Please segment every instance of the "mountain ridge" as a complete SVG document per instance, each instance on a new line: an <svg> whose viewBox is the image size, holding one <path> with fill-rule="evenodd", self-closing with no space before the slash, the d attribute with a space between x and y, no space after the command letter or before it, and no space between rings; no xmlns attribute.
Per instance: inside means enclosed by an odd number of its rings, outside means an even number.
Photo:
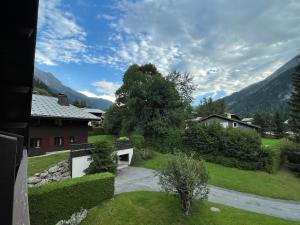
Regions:
<svg viewBox="0 0 300 225"><path fill-rule="evenodd" d="M247 116L256 112L269 112L280 111L284 112L288 111L288 100L291 94L292 88L292 77L296 67L300 65L300 55L297 55L292 59L279 68L273 73L265 79L259 82L252 84L245 88L241 90L223 98L227 105L228 110L234 113L238 114L242 116Z"/></svg>
<svg viewBox="0 0 300 225"><path fill-rule="evenodd" d="M77 100L84 102L89 106L94 108L98 108L102 110L107 110L113 103L110 101L105 99L89 97L82 94L65 85L55 77L56 76L49 72L45 72L35 67L34 71L34 75L35 79L39 80L45 84L51 92L55 94L62 93L66 94L71 102L73 102Z"/></svg>

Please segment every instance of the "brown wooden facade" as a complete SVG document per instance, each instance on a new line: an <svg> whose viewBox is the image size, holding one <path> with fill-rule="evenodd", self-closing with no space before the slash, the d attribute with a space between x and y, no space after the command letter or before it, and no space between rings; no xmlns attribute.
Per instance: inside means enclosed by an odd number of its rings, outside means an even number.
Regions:
<svg viewBox="0 0 300 225"><path fill-rule="evenodd" d="M88 142L88 131L91 129L88 125L88 121L84 120L68 119L32 118L30 122L29 133L29 144L30 142L29 155L31 156L44 154L47 152L66 150L68 150L71 144L79 144Z"/></svg>

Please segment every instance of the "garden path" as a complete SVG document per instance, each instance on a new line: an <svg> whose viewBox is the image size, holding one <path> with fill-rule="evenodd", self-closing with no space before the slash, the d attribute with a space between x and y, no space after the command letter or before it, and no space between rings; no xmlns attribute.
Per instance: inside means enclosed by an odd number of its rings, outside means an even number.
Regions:
<svg viewBox="0 0 300 225"><path fill-rule="evenodd" d="M277 217L285 219L294 220L300 221L300 202L296 201L291 201L275 199L254 195L221 188L214 186L210 185L210 191L208 199L210 202L214 202L241 209L258 213ZM158 180L157 172L149 169L133 167L128 167L118 172L115 183L115 193L117 194L125 192L140 191L144 190L149 191L162 191L160 186Z"/></svg>

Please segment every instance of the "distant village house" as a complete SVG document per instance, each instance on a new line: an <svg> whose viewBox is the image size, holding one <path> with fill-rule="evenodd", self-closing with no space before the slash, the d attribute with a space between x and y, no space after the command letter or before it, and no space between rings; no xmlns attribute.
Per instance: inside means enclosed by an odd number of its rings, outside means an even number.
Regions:
<svg viewBox="0 0 300 225"><path fill-rule="evenodd" d="M213 114L204 118L201 118L201 120L197 120L201 123L208 124L218 123L225 128L236 128L252 130L260 131L260 126L258 126L251 123L253 122L248 121L244 121L240 119L237 115L229 113L226 113L225 116L217 115L218 114Z"/></svg>

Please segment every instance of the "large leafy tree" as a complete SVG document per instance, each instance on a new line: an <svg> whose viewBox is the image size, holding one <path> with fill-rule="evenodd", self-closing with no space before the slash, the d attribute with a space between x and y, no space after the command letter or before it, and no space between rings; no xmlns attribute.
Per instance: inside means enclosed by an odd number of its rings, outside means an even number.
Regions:
<svg viewBox="0 0 300 225"><path fill-rule="evenodd" d="M295 138L298 143L300 143L300 66L298 66L295 71L294 73L293 82L293 89L291 97L289 102L290 108L290 119L289 123L291 127L291 128L295 134Z"/></svg>
<svg viewBox="0 0 300 225"><path fill-rule="evenodd" d="M182 125L187 113L189 104L186 105L187 93L183 94L183 92L178 91L178 82L180 75L176 79L166 78L159 73L155 66L151 64L147 64L142 66L134 65L130 66L123 76L123 84L116 92L116 104L112 108L118 108L121 112L119 115L120 122L114 115L113 121L118 121L120 132L127 133L136 130L143 132L147 136L158 136L164 133L169 127L179 127ZM111 112L117 111L110 109L106 115L109 119Z"/></svg>

